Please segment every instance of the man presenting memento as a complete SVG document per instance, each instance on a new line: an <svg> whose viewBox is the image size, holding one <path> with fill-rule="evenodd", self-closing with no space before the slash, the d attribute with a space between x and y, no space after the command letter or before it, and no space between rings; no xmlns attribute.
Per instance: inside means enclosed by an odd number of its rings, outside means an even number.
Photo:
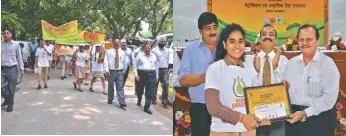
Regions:
<svg viewBox="0 0 346 136"><path fill-rule="evenodd" d="M318 51L317 47L319 43L319 35L318 30L315 26L309 25L303 25L298 30L298 42L301 53L300 55L295 57L290 60L286 67L284 75L284 79L290 83L289 93L292 111L291 119L287 120L286 127L286 136L334 136L334 129L336 125L336 112L335 105L338 95L340 79L340 74L333 60L329 57Z"/></svg>

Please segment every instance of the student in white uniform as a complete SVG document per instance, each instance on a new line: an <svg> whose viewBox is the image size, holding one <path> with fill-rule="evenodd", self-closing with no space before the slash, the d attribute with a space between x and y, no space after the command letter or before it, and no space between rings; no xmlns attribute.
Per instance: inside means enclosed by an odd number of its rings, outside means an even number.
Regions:
<svg viewBox="0 0 346 136"><path fill-rule="evenodd" d="M62 68L61 80L65 80L63 79L68 77L65 75L68 75L70 70L69 71L69 67L70 55L66 55L68 54L64 55L60 55L60 59ZM64 45L60 47L60 49L65 50L71 50L71 48L69 46L65 45Z"/></svg>
<svg viewBox="0 0 346 136"><path fill-rule="evenodd" d="M45 40L41 39L39 41L39 45L40 47L36 50L35 57L36 55L35 62L35 68L37 68L38 81L38 85L37 90L40 90L41 88L41 84L42 72L43 70L44 78L44 88L48 88L47 84L48 72L49 66L50 68L49 61L49 57L52 55L49 49L45 46L44 45L44 41Z"/></svg>
<svg viewBox="0 0 346 136"><path fill-rule="evenodd" d="M49 77L50 73L50 70L52 66L53 57L55 49L54 45L52 45L50 40L47 40L47 44L46 47L47 49L52 55L49 56L49 62L48 75L48 79L50 79L50 75Z"/></svg>
<svg viewBox="0 0 346 136"><path fill-rule="evenodd" d="M75 70L76 81L74 83L73 81L74 87L74 88L81 92L83 92L83 90L81 88L81 80L84 78L86 70L88 69L89 65L88 66L89 62L90 55L89 57L88 53L84 52L84 45L80 45L78 50L77 50L73 56L74 56L76 61L75 64L76 65ZM77 83L78 85L78 90L77 87Z"/></svg>
<svg viewBox="0 0 346 136"><path fill-rule="evenodd" d="M96 48L94 53L92 53L91 62L91 75L92 79L91 79L89 91L94 92L93 85L96 78L101 78L101 80L103 88L103 94L107 95L107 93L105 89L105 85L104 68L104 61L101 61L99 60L102 53L103 59L104 59L105 52L100 50L102 50L102 48L100 44L96 44L95 47Z"/></svg>
<svg viewBox="0 0 346 136"><path fill-rule="evenodd" d="M258 124L259 119L255 115L246 114L246 111L243 88L258 85L258 73L251 67L244 63L245 35L245 31L237 24L232 24L225 27L220 36L216 51L215 61L207 68L205 85L206 95L206 104L208 111L212 116L212 123L210 129L210 136L256 136L256 128L261 124ZM271 121L263 119L263 125L269 125Z"/></svg>

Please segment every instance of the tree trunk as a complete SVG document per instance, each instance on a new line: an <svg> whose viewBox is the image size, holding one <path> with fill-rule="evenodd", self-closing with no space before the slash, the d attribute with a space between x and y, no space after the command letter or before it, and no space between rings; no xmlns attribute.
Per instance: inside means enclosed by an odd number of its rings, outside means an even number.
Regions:
<svg viewBox="0 0 346 136"><path fill-rule="evenodd" d="M132 37L135 37L140 28L141 22L141 20L137 21L135 25L135 29L132 35Z"/></svg>

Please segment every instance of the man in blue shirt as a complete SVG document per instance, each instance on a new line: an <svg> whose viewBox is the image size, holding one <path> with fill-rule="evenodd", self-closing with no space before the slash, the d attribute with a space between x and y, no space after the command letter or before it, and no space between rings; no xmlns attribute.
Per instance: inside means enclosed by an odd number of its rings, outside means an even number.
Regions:
<svg viewBox="0 0 346 136"><path fill-rule="evenodd" d="M178 73L180 85L183 86L189 87L189 95L191 99L190 115L191 117L191 128L192 136L209 136L210 131L211 117L207 110L205 103L205 89L204 91L205 74L209 65L213 62L216 44L217 44L218 34L218 23L216 15L212 13L205 12L200 15L198 22L198 26L200 33L203 37L187 46L185 50L183 55Z"/></svg>
<svg viewBox="0 0 346 136"><path fill-rule="evenodd" d="M31 43L29 43L29 49L30 59L30 63L29 63L31 68L34 69L35 61L35 56L36 50L38 47L35 42L35 38L34 40L33 38Z"/></svg>

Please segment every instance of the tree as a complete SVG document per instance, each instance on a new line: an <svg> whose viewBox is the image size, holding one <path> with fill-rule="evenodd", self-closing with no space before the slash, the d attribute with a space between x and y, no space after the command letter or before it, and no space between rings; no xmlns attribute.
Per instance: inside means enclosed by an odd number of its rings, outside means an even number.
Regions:
<svg viewBox="0 0 346 136"><path fill-rule="evenodd" d="M173 0L155 0L151 2L153 3L153 9L147 20L149 22L149 26L153 37L156 37L161 31L167 18L169 17L172 18L173 12Z"/></svg>

